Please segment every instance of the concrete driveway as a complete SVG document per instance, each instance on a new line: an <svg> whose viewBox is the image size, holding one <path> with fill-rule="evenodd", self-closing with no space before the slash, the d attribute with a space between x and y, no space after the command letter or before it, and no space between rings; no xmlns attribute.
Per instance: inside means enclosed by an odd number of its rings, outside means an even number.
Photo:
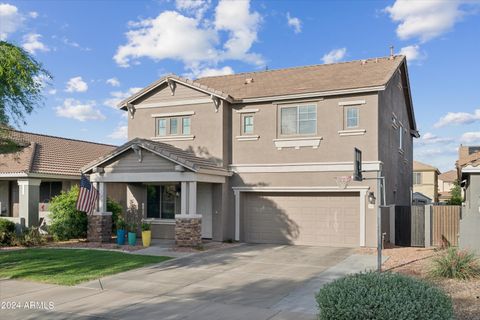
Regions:
<svg viewBox="0 0 480 320"><path fill-rule="evenodd" d="M159 265L138 269L86 283L76 287L66 287L31 283L22 281L5 280L0 282L0 296L2 301L41 301L54 303L54 311L48 311L32 309L12 310L0 310L11 319L89 319L93 318L120 319L227 319L231 320L240 319L256 320L269 319L275 320L286 319L315 319L316 309L314 294L324 284L347 273L362 271L375 265L375 256L354 255L351 249L337 248L269 245L244 245L237 247L211 252L207 252L173 260Z"/></svg>

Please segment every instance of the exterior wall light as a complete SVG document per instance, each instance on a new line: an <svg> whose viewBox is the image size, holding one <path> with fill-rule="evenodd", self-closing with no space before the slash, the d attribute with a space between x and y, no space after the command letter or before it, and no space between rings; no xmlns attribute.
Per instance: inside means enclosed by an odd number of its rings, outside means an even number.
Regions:
<svg viewBox="0 0 480 320"><path fill-rule="evenodd" d="M373 204L371 205L375 204L376 198L374 194L374 192L369 192L368 196L368 200L369 204Z"/></svg>

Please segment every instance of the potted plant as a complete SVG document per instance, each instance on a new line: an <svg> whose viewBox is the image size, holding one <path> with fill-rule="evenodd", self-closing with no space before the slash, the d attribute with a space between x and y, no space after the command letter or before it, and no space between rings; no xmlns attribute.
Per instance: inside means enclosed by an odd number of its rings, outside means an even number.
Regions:
<svg viewBox="0 0 480 320"><path fill-rule="evenodd" d="M147 223L143 222L141 227L142 229L142 242L144 247L149 247L151 242L151 227L149 223Z"/></svg>
<svg viewBox="0 0 480 320"><path fill-rule="evenodd" d="M120 245L124 245L125 243L125 239L126 225L125 221L121 218L118 218L116 222L117 232L117 244Z"/></svg>
<svg viewBox="0 0 480 320"><path fill-rule="evenodd" d="M136 244L136 234L137 226L135 223L131 223L133 224L130 224L128 235L128 244L132 246L135 246Z"/></svg>

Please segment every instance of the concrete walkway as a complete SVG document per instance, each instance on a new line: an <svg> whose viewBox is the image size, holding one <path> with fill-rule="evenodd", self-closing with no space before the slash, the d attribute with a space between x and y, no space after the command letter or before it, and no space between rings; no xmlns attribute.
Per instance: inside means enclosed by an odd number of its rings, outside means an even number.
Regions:
<svg viewBox="0 0 480 320"><path fill-rule="evenodd" d="M0 300L20 303L33 301L37 302L54 303L54 311L26 309L22 306L21 310L0 310L0 317L6 316L10 319L188 319L202 320L229 319L247 320L315 319L317 313L314 295L322 285L347 273L357 272L375 267L375 256L352 255L352 249L316 247L265 245L246 245L237 247L190 255L157 265L130 271L83 284L76 287L66 287L9 280L0 281Z"/></svg>

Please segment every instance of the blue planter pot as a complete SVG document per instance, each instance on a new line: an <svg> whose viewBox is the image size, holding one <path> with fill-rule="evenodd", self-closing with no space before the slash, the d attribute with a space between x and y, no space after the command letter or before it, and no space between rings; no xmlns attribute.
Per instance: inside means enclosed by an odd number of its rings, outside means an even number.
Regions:
<svg viewBox="0 0 480 320"><path fill-rule="evenodd" d="M132 232L128 232L128 244L132 246L135 246L136 244L136 233Z"/></svg>
<svg viewBox="0 0 480 320"><path fill-rule="evenodd" d="M117 244L120 245L124 245L125 243L125 230L120 229L118 230L117 231Z"/></svg>

